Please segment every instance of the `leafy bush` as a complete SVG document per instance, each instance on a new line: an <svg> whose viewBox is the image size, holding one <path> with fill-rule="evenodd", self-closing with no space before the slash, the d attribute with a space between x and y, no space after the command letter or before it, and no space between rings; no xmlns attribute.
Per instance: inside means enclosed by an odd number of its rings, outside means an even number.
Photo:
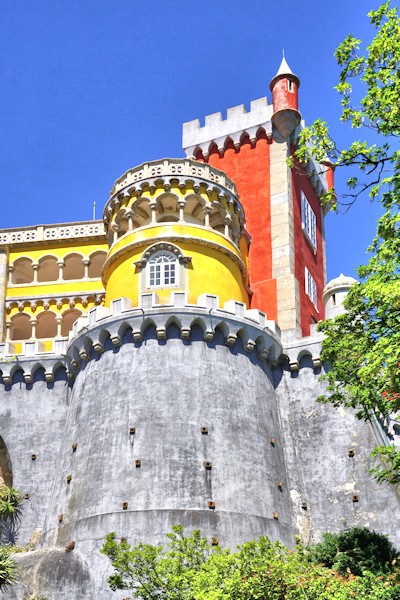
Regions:
<svg viewBox="0 0 400 600"><path fill-rule="evenodd" d="M366 528L355 528L346 529L338 534L325 533L322 542L310 549L309 557L312 562L322 564L326 567L333 568L343 575L350 571L353 575L362 576L364 571L369 571L376 574L388 573L394 570L396 563L397 552L387 536L377 533Z"/></svg>
<svg viewBox="0 0 400 600"><path fill-rule="evenodd" d="M344 600L358 598L368 598L376 600L400 600L400 571L378 575L374 572L363 570L361 576L345 571L343 575L337 570L309 562L312 550L306 549L299 545L290 551L281 544L262 537L257 541L246 542L235 552L212 545L197 531L187 538L182 526L175 526L168 536L169 541L167 549L142 543L133 548L125 541L119 543L114 532L108 535L102 549L103 553L110 558L114 571L109 578L110 587L114 590L121 589L131 590L133 597L144 600L232 600ZM375 556L381 557L381 573L387 565L385 551L377 549L384 536L380 536L378 542L369 546ZM374 532L367 532L373 535L364 537L374 541ZM367 551L363 564L368 564Z"/></svg>
<svg viewBox="0 0 400 600"><path fill-rule="evenodd" d="M10 555L6 547L0 547L0 590L4 589L15 581L16 565L13 559Z"/></svg>
<svg viewBox="0 0 400 600"><path fill-rule="evenodd" d="M22 498L20 493L15 489L2 484L0 487L0 544L4 545L9 544L14 545L18 536L18 530L22 509Z"/></svg>

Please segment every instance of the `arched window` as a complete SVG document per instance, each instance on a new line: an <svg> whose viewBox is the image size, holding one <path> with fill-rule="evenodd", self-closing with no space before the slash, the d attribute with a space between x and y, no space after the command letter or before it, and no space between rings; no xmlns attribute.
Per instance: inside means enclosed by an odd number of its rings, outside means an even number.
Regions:
<svg viewBox="0 0 400 600"><path fill-rule="evenodd" d="M16 315L11 318L11 327L10 336L11 340L23 340L30 339L32 332L32 324L29 315L22 313Z"/></svg>
<svg viewBox="0 0 400 600"><path fill-rule="evenodd" d="M93 253L90 257L90 262L88 270L88 274L89 278L96 278L101 277L101 271L105 261L106 257L106 253L101 251Z"/></svg>
<svg viewBox="0 0 400 600"><path fill-rule="evenodd" d="M67 337L69 333L72 329L74 323L82 314L81 310L73 309L67 311L63 313L63 319L61 327L61 334L63 337Z"/></svg>
<svg viewBox="0 0 400 600"><path fill-rule="evenodd" d="M37 318L36 337L40 339L51 338L56 337L57 333L57 326L55 314L49 311L44 311L39 314Z"/></svg>
<svg viewBox="0 0 400 600"><path fill-rule="evenodd" d="M57 258L52 256L47 256L39 259L39 267L37 279L38 282L57 281L59 271L57 262Z"/></svg>
<svg viewBox="0 0 400 600"><path fill-rule="evenodd" d="M84 267L82 259L82 256L76 253L73 253L65 257L64 262L64 270L63 272L64 280L68 280L81 279L84 277Z"/></svg>
<svg viewBox="0 0 400 600"><path fill-rule="evenodd" d="M34 273L32 264L32 260L28 258L23 257L15 261L14 266L12 277L12 283L17 284L31 283L34 277Z"/></svg>
<svg viewBox="0 0 400 600"><path fill-rule="evenodd" d="M161 251L156 253L148 260L147 271L147 288L162 287L169 287L178 285L178 260L176 256L169 252Z"/></svg>

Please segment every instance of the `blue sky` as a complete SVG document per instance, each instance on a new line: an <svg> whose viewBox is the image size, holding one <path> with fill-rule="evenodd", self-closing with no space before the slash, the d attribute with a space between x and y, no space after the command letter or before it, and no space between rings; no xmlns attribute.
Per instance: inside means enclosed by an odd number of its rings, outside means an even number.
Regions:
<svg viewBox="0 0 400 600"><path fill-rule="evenodd" d="M129 168L145 161L167 156L181 156L181 127L184 122L243 103L248 107L251 100L270 94L269 81L276 73L284 47L289 66L301 78L300 109L308 124L318 117L326 119L340 145L353 139L348 127L339 123L340 100L333 88L337 81L338 68L333 57L334 49L349 32L368 42L373 34L366 12L379 5L359 0L334 2L250 0L169 0L0 0L0 185L0 228L91 219L94 200L99 218L114 180ZM373 236L379 208L364 198L345 215L329 215L326 222L328 279L342 272L355 276L355 267L366 261L366 249Z"/></svg>

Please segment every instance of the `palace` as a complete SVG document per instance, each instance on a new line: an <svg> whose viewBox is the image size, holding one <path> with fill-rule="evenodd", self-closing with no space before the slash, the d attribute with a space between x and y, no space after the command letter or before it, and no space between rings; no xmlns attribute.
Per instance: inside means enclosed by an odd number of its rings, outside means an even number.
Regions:
<svg viewBox="0 0 400 600"><path fill-rule="evenodd" d="M341 313L343 298L354 280L342 275L326 285L323 194L334 185L330 163L288 167L287 157L293 154L302 124L298 103L299 79L284 60L271 82L272 104L265 97L252 102L248 112L242 105L228 109L226 116L216 113L183 125L183 147L186 157L156 160L133 167L115 181L101 221L77 222L0 230L0 322L2 326L0 396L0 476L5 483L22 491L24 504L18 544L30 544L33 550L17 555L21 581L0 597L21 600L25 594L39 594L47 598L106 599L126 597L107 588L110 565L100 551L105 535L111 531L130 542L163 543L171 526L180 523L230 546L264 535L291 546L299 533L305 543L319 540L324 531L339 531L345 524L369 527L388 534L400 546L400 532L390 530L391 517L400 506L395 489L381 489L369 475L371 449L378 443L391 443L389 432L377 421L370 424L356 421L351 413L315 402L324 389L319 377L326 367L320 357L322 335L315 329L319 320Z"/></svg>

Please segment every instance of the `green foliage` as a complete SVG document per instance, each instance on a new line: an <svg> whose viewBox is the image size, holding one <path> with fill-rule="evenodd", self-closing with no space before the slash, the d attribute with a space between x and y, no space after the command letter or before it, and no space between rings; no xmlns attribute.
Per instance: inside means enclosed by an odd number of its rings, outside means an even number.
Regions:
<svg viewBox="0 0 400 600"><path fill-rule="evenodd" d="M109 579L110 589L131 589L135 591L135 597L149 600L154 598L176 600L190 597L190 589L192 580L195 574L206 560L209 554L209 546L206 539L202 538L199 531L194 531L191 537L184 536L183 527L178 525L172 528L172 533L167 534L169 541L169 552L163 552L162 547L144 544L140 544L132 549L126 542L118 543L114 532L108 535L102 549L103 553L109 557L115 570L113 575Z"/></svg>
<svg viewBox="0 0 400 600"><path fill-rule="evenodd" d="M14 543L17 536L17 532L21 511L22 498L18 491L5 485L0 485L0 590L4 589L15 582L16 569L16 565L14 560L10 554L10 546L5 544Z"/></svg>
<svg viewBox="0 0 400 600"><path fill-rule="evenodd" d="M399 73L400 59L400 19L397 13L397 8L391 8L389 0L375 11L368 13L372 24L377 30L375 36L363 55L360 51L361 41L349 34L334 53L341 70L336 88L341 96L342 111L341 120L350 124L353 129L358 130L364 128L376 134L376 143L370 143L365 140L356 140L347 148L339 149L330 134L327 124L319 119L312 125L301 132L297 149L295 155L300 163L305 164L311 156L323 164L328 160L334 168L347 167L355 167L360 171L359 175L352 175L348 180L349 193L341 196L343 204L351 204L361 194L367 190L372 199L379 199L387 210L399 206L400 174L400 151L397 143L400 132L400 77ZM330 191L327 201L333 200L334 191Z"/></svg>
<svg viewBox="0 0 400 600"><path fill-rule="evenodd" d="M15 562L10 555L6 547L0 547L0 590L3 590L10 585L15 582L16 566Z"/></svg>
<svg viewBox="0 0 400 600"><path fill-rule="evenodd" d="M0 485L0 544L14 544L17 538L18 530L22 508L22 498L20 493L16 490L5 485Z"/></svg>
<svg viewBox="0 0 400 600"><path fill-rule="evenodd" d="M368 567L377 557L381 566L378 576L371 570L362 572L362 577L356 576L345 569L344 575L331 568L310 563L313 550L304 549L301 545L291 550L262 536L258 541L246 542L233 553L218 546L210 546L197 530L187 538L181 526L176 526L168 536L169 540L168 548L164 550L158 546L139 544L132 549L126 542L118 543L114 533L107 535L102 551L112 562L115 571L108 580L112 590L123 589L131 590L134 598L145 600L163 599L182 600L302 600L345 600L353 598L369 598L377 600L400 600L400 577L398 573L382 574L386 565L387 539L365 530L365 538L368 542L367 551L360 557L355 552L354 564ZM351 550L357 539L361 544L361 538L354 533L348 543L347 554L352 557ZM369 561L368 548L374 557Z"/></svg>
<svg viewBox="0 0 400 600"><path fill-rule="evenodd" d="M393 545L385 535L377 533L366 528L355 528L346 529L338 534L325 533L322 542L313 547L309 551L309 559L315 563L320 563L327 567L333 568L345 576L349 571L354 575L362 576L365 571L369 571L378 575L394 571L397 563L397 553Z"/></svg>
<svg viewBox="0 0 400 600"><path fill-rule="evenodd" d="M362 281L352 287L345 301L347 313L320 325L320 330L325 332L322 355L323 360L329 363L331 370L326 374L327 393L319 400L356 409L358 418L368 420L373 416L398 418L400 410L400 152L398 143L400 132L400 20L396 8L391 8L389 1L368 14L376 31L374 38L364 53L360 52L361 41L350 34L337 49L335 56L341 70L337 90L342 98L342 121L350 124L357 133L368 131L367 139L374 138L374 144L362 139L356 140L347 148L339 150L330 135L326 123L319 120L301 133L295 156L299 163L306 163L311 155L321 163L328 161L337 169L349 167L352 175L347 179L348 192L336 201L335 190L330 190L324 201L335 205L350 205L365 191L373 201L380 201L386 212L378 221L376 236L368 250L372 253L371 261L357 270ZM400 452L391 446L381 446L372 454L381 461L372 471L378 482L400 484Z"/></svg>

